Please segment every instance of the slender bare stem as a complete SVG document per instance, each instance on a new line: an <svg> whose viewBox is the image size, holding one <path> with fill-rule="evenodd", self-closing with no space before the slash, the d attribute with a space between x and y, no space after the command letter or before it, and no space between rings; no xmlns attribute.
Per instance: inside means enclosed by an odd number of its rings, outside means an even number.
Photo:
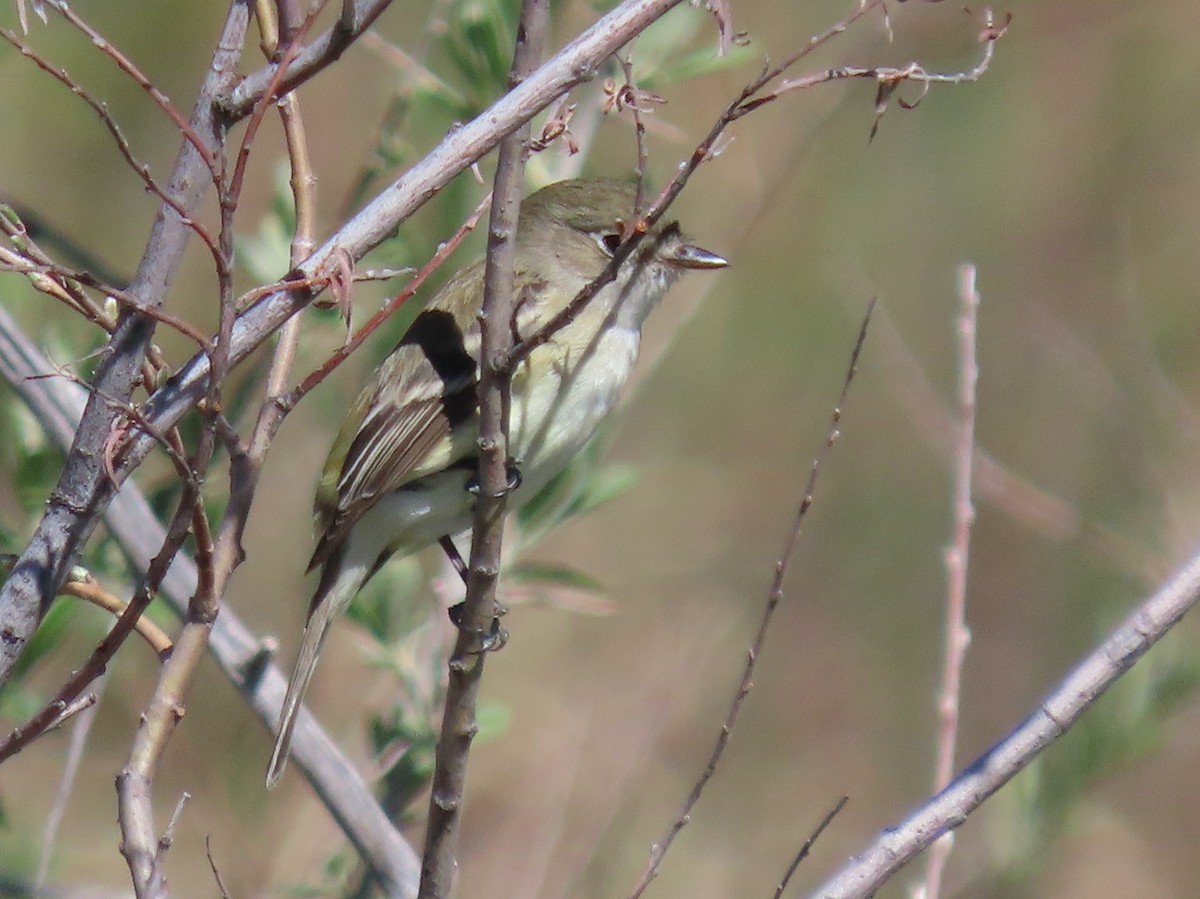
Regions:
<svg viewBox="0 0 1200 899"><path fill-rule="evenodd" d="M528 120L500 143L489 223L488 246L480 322L481 328L479 457L478 470L479 494L475 503L472 545L459 633L449 665L448 684L430 801L419 899L444 899L450 895L457 863L458 832L461 825L469 750L477 729L475 710L489 640L504 638L492 632L508 489L508 433L512 371L502 364L512 344L517 302L513 281L516 236L529 131ZM508 88L514 91L539 64L549 16L549 0L523 0Z"/></svg>
<svg viewBox="0 0 1200 899"><path fill-rule="evenodd" d="M774 570L774 574L758 627L750 647L740 681L704 770L694 783L676 818L652 849L646 867L630 894L631 899L639 898L657 875L662 862L678 834L690 820L692 812L723 756L745 699L752 686L754 674L776 610L784 596L784 581L791 561L799 544L805 519L812 503L818 475L821 466L840 434L841 417L857 367L875 304L873 299L868 306L862 322L839 397L831 418L825 441L812 462L793 524Z"/></svg>
<svg viewBox="0 0 1200 899"><path fill-rule="evenodd" d="M808 857L815 842L828 827L849 801L848 796L844 796L825 815L802 845L785 872L774 894L774 899L781 899L799 865Z"/></svg>
<svg viewBox="0 0 1200 899"><path fill-rule="evenodd" d="M972 498L972 475L975 450L975 426L978 367L976 355L977 316L980 298L976 288L974 266L968 264L961 267L959 285L961 311L958 323L959 349L959 431L954 461L953 535L951 544L945 550L947 585L942 685L938 703L939 727L937 743L934 790L941 790L950 783L954 770L960 711L962 669L970 638L966 617L967 581L970 539L975 513ZM952 847L952 834L948 833L936 842L930 852L923 887L924 899L938 899L945 867Z"/></svg>

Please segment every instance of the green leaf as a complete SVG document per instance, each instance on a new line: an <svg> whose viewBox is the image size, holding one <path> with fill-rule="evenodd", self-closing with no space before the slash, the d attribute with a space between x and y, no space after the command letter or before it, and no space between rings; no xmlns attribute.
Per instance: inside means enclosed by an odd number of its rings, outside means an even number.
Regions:
<svg viewBox="0 0 1200 899"><path fill-rule="evenodd" d="M637 482L637 471L633 466L625 464L613 464L597 470L584 483L581 490L567 511L568 518L586 514L616 498L631 489Z"/></svg>
<svg viewBox="0 0 1200 899"><path fill-rule="evenodd" d="M519 563L512 566L507 572L508 577L514 581L525 584L565 587L592 592L605 592L601 582L584 571L568 567L533 563Z"/></svg>
<svg viewBox="0 0 1200 899"><path fill-rule="evenodd" d="M384 566L352 602L347 617L364 629L381 645L388 646L410 634L428 617L428 604L416 601L418 596L426 587L426 580L418 559L410 557L402 559L394 559Z"/></svg>
<svg viewBox="0 0 1200 899"><path fill-rule="evenodd" d="M511 710L501 703L483 701L478 705L476 713L476 723L478 727L477 739L484 741L496 738L506 732L511 722Z"/></svg>

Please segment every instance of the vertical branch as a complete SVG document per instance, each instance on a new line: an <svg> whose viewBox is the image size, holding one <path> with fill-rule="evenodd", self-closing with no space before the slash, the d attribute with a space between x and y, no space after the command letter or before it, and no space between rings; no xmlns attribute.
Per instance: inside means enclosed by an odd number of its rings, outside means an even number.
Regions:
<svg viewBox="0 0 1200 899"><path fill-rule="evenodd" d="M197 560L201 575L173 653L163 667L156 690L139 726L127 765L118 782L124 853L129 861L138 898L166 893L162 865L162 841L155 851L151 787L157 763L186 707L187 697L228 582L243 555L241 540L266 452L285 412L275 401L287 386L298 336L298 319L292 319L284 328L270 367L263 404L248 449L243 447L236 434L231 434L230 497L215 542L199 532ZM221 374L229 363L229 339L236 311L232 287L232 219L237 203L237 189L222 182L219 269L221 310L220 336L212 360L214 375L208 394L207 423L195 458L196 470L203 472L211 456L219 420ZM297 100L291 94L279 104L293 169L291 182L296 190L297 228L292 247L293 264L312 250L313 180ZM269 43L278 43L273 21L260 3L260 27Z"/></svg>
<svg viewBox="0 0 1200 899"><path fill-rule="evenodd" d="M469 748L477 729L475 710L488 637L495 619L495 596L500 564L508 477L507 439L512 371L504 362L513 344L516 303L513 281L516 232L529 128L528 121L501 141L489 221L489 235L481 323L479 472L470 563L460 631L449 667L449 680L441 733L437 748L419 896L423 899L440 899L449 895L456 866L457 836L460 827ZM514 90L536 66L540 58L548 16L548 0L523 0L508 90Z"/></svg>
<svg viewBox="0 0 1200 899"><path fill-rule="evenodd" d="M955 454L954 495L954 522L952 544L945 549L945 562L948 575L943 679L938 708L940 722L934 791L941 791L949 785L953 776L959 720L962 666L970 640L965 613L969 542L975 512L972 501L972 466L975 450L974 440L978 370L976 355L977 314L980 298L976 288L976 271L973 265L965 264L960 269L959 287L961 311L958 323L960 376L959 391L959 431ZM943 874L953 843L953 833L946 833L930 849L923 891L923 899L938 899Z"/></svg>
<svg viewBox="0 0 1200 899"><path fill-rule="evenodd" d="M622 97L631 113L635 128L636 156L635 176L637 188L634 209L639 216L645 205L645 176L648 159L645 124L642 118L641 93L637 88L634 78L632 58L633 51L632 46L623 58L618 55L618 60L626 82L617 92L615 106L619 110L622 105ZM631 234L635 222L630 222L627 228Z"/></svg>

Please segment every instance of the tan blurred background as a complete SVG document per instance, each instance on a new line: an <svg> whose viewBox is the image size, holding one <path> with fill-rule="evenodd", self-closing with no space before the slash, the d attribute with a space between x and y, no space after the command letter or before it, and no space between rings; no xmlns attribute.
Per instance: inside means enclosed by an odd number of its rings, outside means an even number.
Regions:
<svg viewBox="0 0 1200 899"><path fill-rule="evenodd" d="M956 267L969 260L980 267L978 442L1018 482L1058 503L1049 522L1018 492L980 496L971 550L969 617L974 639L965 670L961 758L964 763L1012 728L1080 655L1200 542L1200 366L1197 362L1200 213L1200 8L1194 2L1012 1L1013 24L981 83L933 88L914 111L890 110L871 143L874 86L842 83L787 97L738 124L727 151L693 180L677 211L699 242L734 261L727 274L685 281L649 328L649 363L616 428L609 458L637 466L638 488L536 548L533 559L581 568L604 582L615 611L599 616L522 603L509 616L510 646L489 660L485 699L510 711L507 729L474 750L458 895L495 897L624 896L703 765L729 702L812 456L820 447L864 306L875 296L882 304L751 694L723 765L649 896L768 896L795 850L841 794L851 799L797 876L798 896L930 791L951 492L942 415L955 396ZM1189 897L1198 881L1200 701L1184 700L1140 751L1088 778L1084 737L1069 734L1046 762L1088 781L1041 832L1018 807L1037 791L1039 775L1026 775L959 831L946 894L976 897ZM157 779L162 822L182 789L192 794L168 862L177 895L212 895L205 835L233 896L245 897L318 882L341 837L297 774L270 796L260 786L269 738L210 664ZM0 190L39 210L123 272L135 266L154 206L125 168L113 177L115 152L89 112L6 47L0 54ZM310 490L339 418L370 360L359 359L291 416L271 457L229 603L258 632L277 634L290 660L307 598ZM144 647L128 645L115 667L52 870L52 884L127 892L112 783L155 675ZM371 140L394 76L378 55L361 48L301 96L311 128L326 230ZM77 6L185 106L206 63L221 4L81 3ZM978 12L913 2L892 7L893 44L874 15L804 67L919 61L930 69L969 69L977 59ZM0 769L8 828L0 833L0 865L27 872L64 758L66 735L56 732ZM37 44L105 97L140 153L163 173L178 143L172 128L99 57L56 25ZM361 760L364 705L385 703L388 679L363 665L361 635L339 626L310 701L331 732ZM661 181L758 64L681 85L655 117L680 131L653 138L652 161ZM845 15L853 3L734 3L735 22L774 60ZM206 260L194 251L169 306L209 325L214 301ZM629 127L606 121L588 170L619 175L631 168ZM270 193L278 136L264 136L241 231L252 231ZM1198 626L1189 620L1143 663L1166 668L1193 656ZM53 688L88 646L82 639L43 665L38 682ZM399 4L378 31L403 47L411 29ZM590 16L578 3L561 10L559 41ZM327 324L305 356L310 367L340 338ZM1090 714L1121 721L1127 700L1105 698ZM902 897L918 875L914 867L882 894ZM40 320L43 342L58 324Z"/></svg>

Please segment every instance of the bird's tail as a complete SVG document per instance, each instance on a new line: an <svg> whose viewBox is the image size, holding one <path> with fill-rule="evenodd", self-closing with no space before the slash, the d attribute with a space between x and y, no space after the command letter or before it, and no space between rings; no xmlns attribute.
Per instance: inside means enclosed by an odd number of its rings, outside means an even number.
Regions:
<svg viewBox="0 0 1200 899"><path fill-rule="evenodd" d="M340 564L341 559L330 559L322 575L321 582L313 599L309 618L304 631L298 656L288 684L266 777L266 785L269 790L277 784L286 766L291 742L301 705L313 675L329 627L333 620L346 607L365 581L364 572L356 566Z"/></svg>

